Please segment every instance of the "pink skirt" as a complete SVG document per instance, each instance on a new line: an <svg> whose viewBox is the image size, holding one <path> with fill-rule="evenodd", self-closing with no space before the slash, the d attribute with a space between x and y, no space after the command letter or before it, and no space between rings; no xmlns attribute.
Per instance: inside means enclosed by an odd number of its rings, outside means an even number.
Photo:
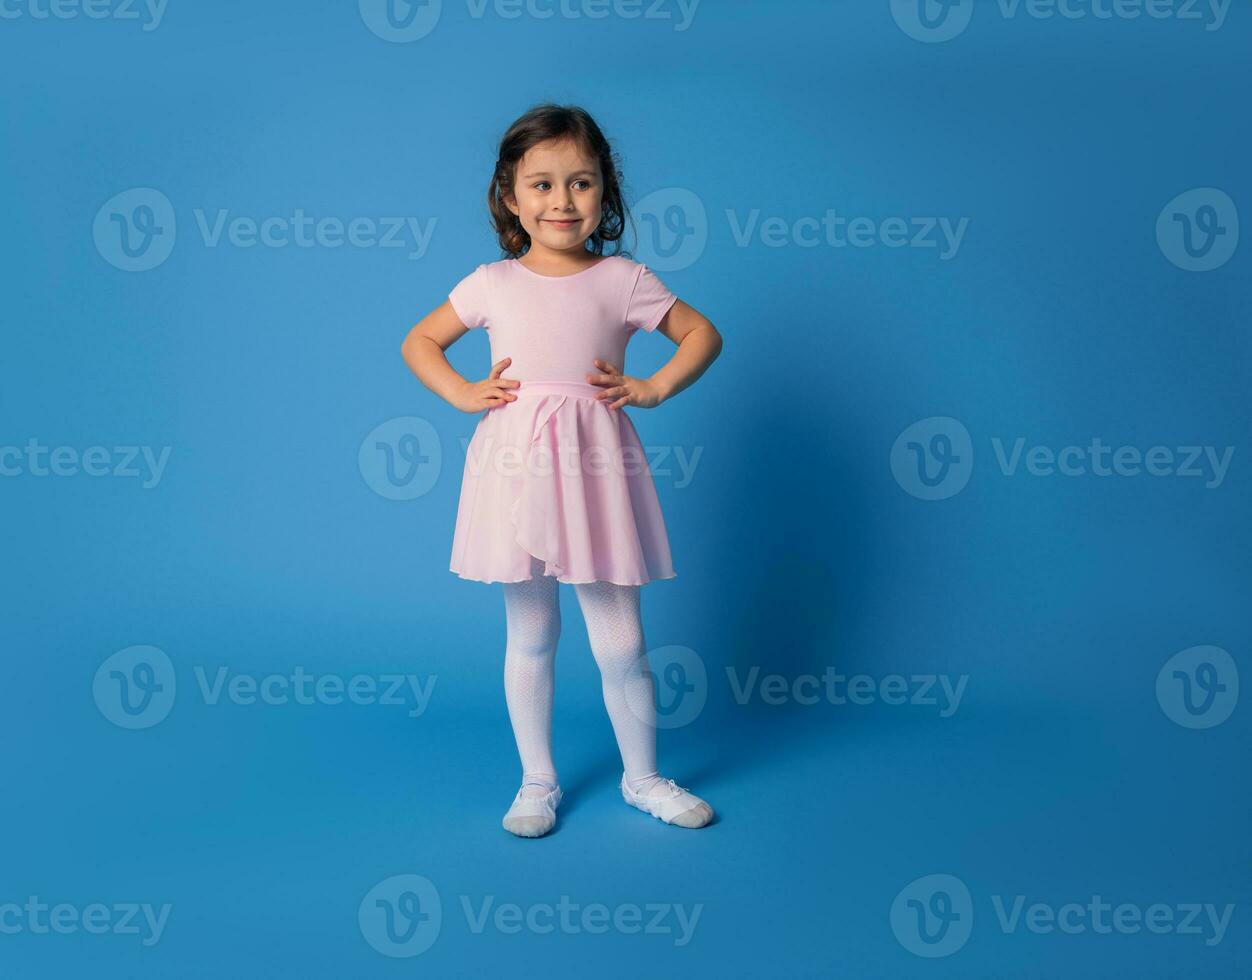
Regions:
<svg viewBox="0 0 1252 980"><path fill-rule="evenodd" d="M486 583L530 580L532 557L544 562L543 573L569 584L603 581L629 586L675 577L666 530L652 475L633 423L623 409L612 409L594 397L604 389L581 382L525 382L515 391L518 400L484 411L468 446L449 568L462 578Z"/></svg>

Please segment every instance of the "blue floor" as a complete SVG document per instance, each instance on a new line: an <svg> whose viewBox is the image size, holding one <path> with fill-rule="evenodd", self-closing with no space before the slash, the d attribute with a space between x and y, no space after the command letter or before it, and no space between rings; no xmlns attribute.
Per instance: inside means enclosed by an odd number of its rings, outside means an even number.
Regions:
<svg viewBox="0 0 1252 980"><path fill-rule="evenodd" d="M168 714L147 728L130 730L108 720L81 677L67 682L63 668L81 658L73 625L46 623L42 658L20 661L3 697L8 736L5 899L109 906L107 935L36 933L37 913L5 913L25 928L3 937L4 976L160 977L472 976L555 956L561 971L619 978L688 966L702 976L1053 977L1155 976L1237 977L1248 961L1248 793L1238 775L1248 748L1246 714L1214 729L1245 754L1209 751L1214 742L1169 720L1148 688L1124 704L996 703L969 680L958 703L911 683L905 703L830 704L822 687L804 689L815 704L740 704L724 668L710 670L704 708L692 722L661 732L662 768L712 801L719 818L702 832L673 829L625 805L618 792L619 765L585 640L563 640L555 730L565 800L556 832L540 840L516 840L498 825L516 787L517 769L501 692L459 683L450 652L413 656L407 668L430 697L424 707L410 687L386 703L344 704L331 693L311 704L254 703L212 685L221 665L233 674L327 673L352 650L353 671L379 678L380 698L401 657L382 654L395 639L386 628L317 640L307 626L308 648L238 649L231 659L210 654L239 643L252 623L201 620L170 632L175 695ZM915 923L917 907L951 915L960 955L933 958ZM905 890L930 875L947 875L951 902ZM1155 935L1133 925L1158 903L1157 922L1178 926ZM932 941L944 928L934 917L925 932Z"/></svg>

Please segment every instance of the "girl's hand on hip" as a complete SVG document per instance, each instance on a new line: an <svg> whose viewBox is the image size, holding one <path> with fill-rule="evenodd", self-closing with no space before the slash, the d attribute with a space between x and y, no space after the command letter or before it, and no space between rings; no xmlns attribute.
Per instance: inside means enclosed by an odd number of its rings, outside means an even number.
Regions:
<svg viewBox="0 0 1252 980"><path fill-rule="evenodd" d="M612 409L618 409L628 404L642 408L652 408L664 401L659 387L649 380L622 375L616 366L606 361L595 359L593 363L605 373L588 375L588 382L594 385L606 386L604 391L596 396L596 401L611 402L608 407Z"/></svg>
<svg viewBox="0 0 1252 980"><path fill-rule="evenodd" d="M476 382L466 382L453 403L456 408L468 413L472 413L500 406L516 400L517 396L510 390L521 386L521 381L502 378L501 373L511 362L511 358L507 357L494 364L487 379Z"/></svg>

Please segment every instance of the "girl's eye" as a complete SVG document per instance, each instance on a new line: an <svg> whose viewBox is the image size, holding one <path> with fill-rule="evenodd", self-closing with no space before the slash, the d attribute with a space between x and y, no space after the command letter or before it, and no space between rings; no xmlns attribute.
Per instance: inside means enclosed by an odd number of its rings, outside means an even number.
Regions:
<svg viewBox="0 0 1252 980"><path fill-rule="evenodd" d="M550 188L550 182L542 181L535 183L534 188L541 191ZM574 183L577 185L583 185L582 189L590 189L591 182L585 179L580 179Z"/></svg>

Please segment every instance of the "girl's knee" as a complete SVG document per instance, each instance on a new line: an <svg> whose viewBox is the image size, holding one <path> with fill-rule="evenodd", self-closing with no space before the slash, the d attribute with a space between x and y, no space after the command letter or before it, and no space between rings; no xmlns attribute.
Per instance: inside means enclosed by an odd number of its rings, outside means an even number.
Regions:
<svg viewBox="0 0 1252 980"><path fill-rule="evenodd" d="M540 620L530 620L525 629L509 629L506 638L506 652L510 655L514 655L539 658L554 656L560 636L561 626L559 616Z"/></svg>
<svg viewBox="0 0 1252 980"><path fill-rule="evenodd" d="M618 674L626 673L647 665L647 659L641 636L637 634L633 636L615 636L611 642L603 639L592 643L592 652L601 672Z"/></svg>

